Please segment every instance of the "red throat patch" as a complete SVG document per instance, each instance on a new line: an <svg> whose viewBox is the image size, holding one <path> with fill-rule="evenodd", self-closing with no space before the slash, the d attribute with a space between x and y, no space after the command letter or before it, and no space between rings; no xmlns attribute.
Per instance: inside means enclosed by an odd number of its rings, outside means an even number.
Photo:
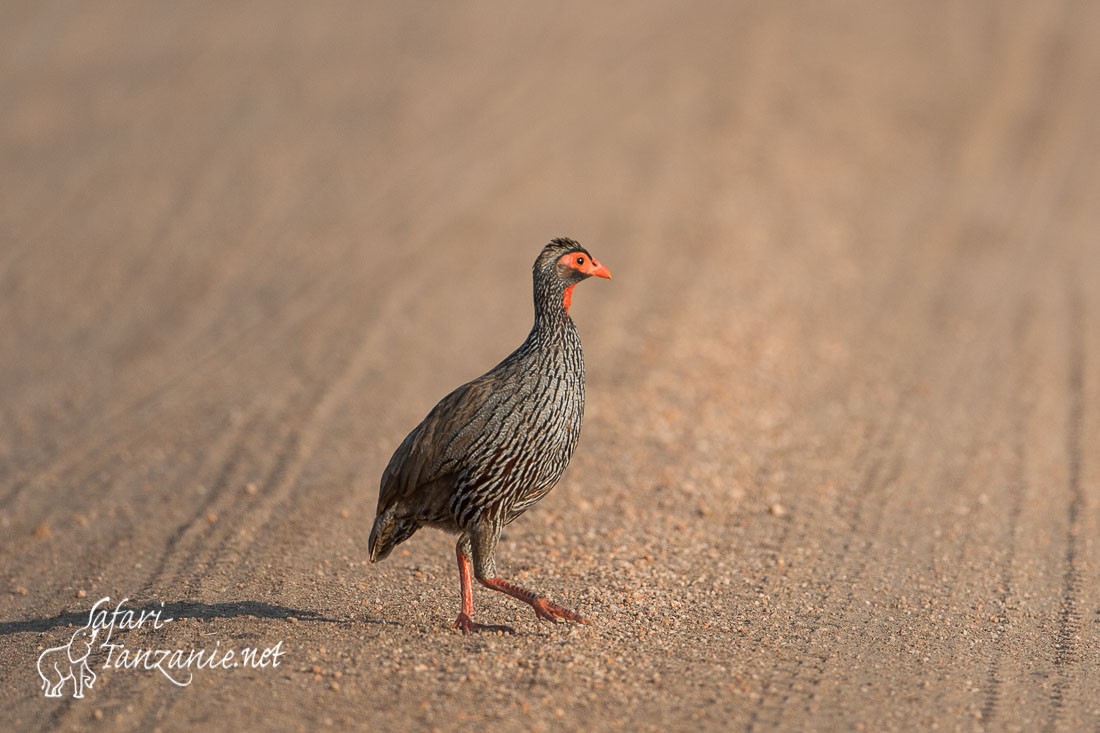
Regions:
<svg viewBox="0 0 1100 733"><path fill-rule="evenodd" d="M567 287L564 292L563 301L563 306L566 313L568 314L571 305L573 288L575 287L575 284Z"/></svg>

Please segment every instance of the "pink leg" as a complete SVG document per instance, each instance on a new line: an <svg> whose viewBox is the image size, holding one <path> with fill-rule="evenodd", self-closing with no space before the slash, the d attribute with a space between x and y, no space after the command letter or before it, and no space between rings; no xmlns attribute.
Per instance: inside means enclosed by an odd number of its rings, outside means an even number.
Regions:
<svg viewBox="0 0 1100 733"><path fill-rule="evenodd" d="M456 553L458 562L462 597L462 603L461 610L454 623L454 627L466 633L485 631L496 632L515 633L513 628L503 625L478 624L472 620L473 606L473 601L471 577L471 563L469 557L464 554L460 548L456 546Z"/></svg>
<svg viewBox="0 0 1100 733"><path fill-rule="evenodd" d="M558 605L532 592L499 577L478 580L487 587L509 595L531 605L538 617L555 623L560 619L587 624L591 623L588 619L575 612Z"/></svg>

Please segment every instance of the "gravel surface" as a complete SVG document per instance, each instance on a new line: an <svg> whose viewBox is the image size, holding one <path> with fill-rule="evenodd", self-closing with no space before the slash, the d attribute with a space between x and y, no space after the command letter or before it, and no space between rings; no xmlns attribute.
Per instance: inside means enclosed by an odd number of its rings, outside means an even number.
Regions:
<svg viewBox="0 0 1100 733"><path fill-rule="evenodd" d="M0 8L0 729L19 730L145 729L382 730L945 730L1094 731L1100 729L1100 79L1100 4L1087 2L588 4L55 3L14 1ZM578 237L616 276L577 288L572 310L587 350L588 409L579 451L556 491L507 530L497 557L502 574L585 614L594 625L546 624L513 600L476 588L477 620L515 626L517 635L462 635L449 628L460 604L452 538L426 529L374 567L365 562L379 476L397 442L446 391L498 362L530 328L530 261L557 234ZM83 698L46 699L36 664L49 647L77 648L95 601L109 596L108 607L162 614L112 631L118 650L268 649L278 664L196 669L182 687L160 669L111 666L100 627Z"/></svg>

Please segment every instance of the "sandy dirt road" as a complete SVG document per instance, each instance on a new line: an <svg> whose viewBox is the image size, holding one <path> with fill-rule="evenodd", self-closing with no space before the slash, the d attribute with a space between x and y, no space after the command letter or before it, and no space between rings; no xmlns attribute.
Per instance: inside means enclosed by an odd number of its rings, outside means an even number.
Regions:
<svg viewBox="0 0 1100 733"><path fill-rule="evenodd" d="M448 4L4 3L0 22L0 729L139 729L588 730L593 729L1100 731L1100 3L634 3L627 7ZM592 617L594 626L546 625L508 598L477 592L479 618L516 626L517 636L463 636L449 628L459 605L451 539L425 530L377 567L364 562L379 475L393 448L444 392L502 359L530 328L530 264L542 243L561 233L582 239L616 276L579 287L572 308L586 347L589 399L582 445L559 488L505 533L501 571ZM184 688L157 671L108 666L103 632L87 660L97 677L83 698L45 699L36 664L43 650L68 643L101 597L174 620L114 633L127 650L276 648L280 666L199 669Z"/></svg>

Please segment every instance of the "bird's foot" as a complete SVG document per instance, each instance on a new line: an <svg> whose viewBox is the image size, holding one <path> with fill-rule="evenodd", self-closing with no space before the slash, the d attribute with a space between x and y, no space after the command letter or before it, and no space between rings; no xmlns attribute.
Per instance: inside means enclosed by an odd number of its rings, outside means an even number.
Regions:
<svg viewBox="0 0 1100 733"><path fill-rule="evenodd" d="M514 628L504 625L482 624L473 621L467 613L460 613L454 623L454 628L461 630L464 633L470 633L483 632L515 634Z"/></svg>
<svg viewBox="0 0 1100 733"><path fill-rule="evenodd" d="M557 623L559 619L585 624L591 625L592 622L588 619L577 613L552 602L545 598L537 597L530 601L530 604L539 618Z"/></svg>
<svg viewBox="0 0 1100 733"><path fill-rule="evenodd" d="M592 624L589 620L574 611L567 609L544 598L529 590L498 577L479 579L482 584L492 589L509 595L530 605L538 617L555 623L559 620L566 620L586 624Z"/></svg>

